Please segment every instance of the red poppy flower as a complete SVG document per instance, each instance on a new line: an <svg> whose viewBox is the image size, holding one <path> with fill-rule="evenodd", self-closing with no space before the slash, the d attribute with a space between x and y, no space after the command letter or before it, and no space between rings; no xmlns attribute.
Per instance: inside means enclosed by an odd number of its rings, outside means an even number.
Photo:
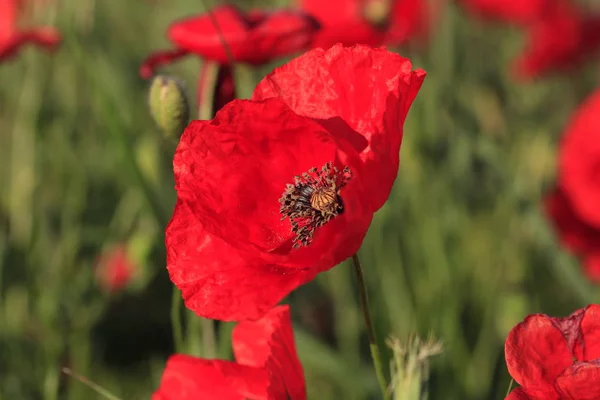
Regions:
<svg viewBox="0 0 600 400"><path fill-rule="evenodd" d="M97 281L101 288L108 292L115 292L125 287L131 280L134 274L136 267L127 254L125 247L119 246L105 253L99 260L96 269L96 273Z"/></svg>
<svg viewBox="0 0 600 400"><path fill-rule="evenodd" d="M397 171L404 118L425 77L424 70L413 71L408 60L385 50L359 46L347 49L339 45L327 51L316 49L275 70L256 87L253 101L234 100L219 111L212 121L193 121L183 134L173 160L178 200L173 217L166 231L167 265L172 281L181 289L187 306L201 316L225 320L255 319L259 317L295 288L351 256L360 247L374 213L388 198Z"/></svg>
<svg viewBox="0 0 600 400"><path fill-rule="evenodd" d="M374 46L379 46L383 44L400 45L413 38L423 36L427 33L429 26L429 14L426 1L422 0L332 0L328 1L312 0L298 0L299 7L317 18L322 27L315 37L311 47L328 49L338 42L348 46L359 44Z"/></svg>
<svg viewBox="0 0 600 400"><path fill-rule="evenodd" d="M511 23L521 25L526 25L535 22L541 18L546 10L552 6L558 0L529 0L525 1L521 0L459 0L460 4L470 13L485 19L497 21L505 23Z"/></svg>
<svg viewBox="0 0 600 400"><path fill-rule="evenodd" d="M594 400L600 398L600 305L591 305L575 312L567 318L555 318L540 314L531 315L511 330L505 343L505 353L508 370L513 379L521 385L508 398L514 400Z"/></svg>
<svg viewBox="0 0 600 400"><path fill-rule="evenodd" d="M578 109L565 132L560 146L558 179L560 184L571 203L575 212L581 220L599 230L600 230L600 102L600 89L587 99Z"/></svg>
<svg viewBox="0 0 600 400"><path fill-rule="evenodd" d="M60 35L54 28L48 27L35 28L21 31L17 27L17 13L20 3L16 0L0 0L0 60L9 58L15 55L23 45L30 43L35 44L48 49L53 49L60 41Z"/></svg>
<svg viewBox="0 0 600 400"><path fill-rule="evenodd" d="M570 202L562 190L556 188L545 200L545 208L546 212L553 224L561 241L565 247L584 260L584 270L589 279L600 284L600 267L597 257L591 256L594 254L600 254L600 230L586 223L579 218L574 211Z"/></svg>
<svg viewBox="0 0 600 400"><path fill-rule="evenodd" d="M158 390L154 394L151 400L193 400L202 399L237 400L250 399L283 400L287 399L306 400L306 394L304 373L296 352L290 315L289 306L281 306L271 309L261 320L240 322L233 330L233 348L236 362L220 360L207 360L185 355L173 355L168 361Z"/></svg>
<svg viewBox="0 0 600 400"><path fill-rule="evenodd" d="M542 17L527 27L527 45L525 49L515 62L514 67L518 77L526 79L538 77L548 73L568 70L579 65L600 48L600 17L595 15L589 15L568 2L556 2Z"/></svg>
<svg viewBox="0 0 600 400"><path fill-rule="evenodd" d="M156 52L146 59L139 70L142 78L149 78L157 67L163 65L190 54L194 54L206 60L221 64L223 68L219 71L219 79L216 86L215 103L221 105L235 98L235 90L220 88L219 82L230 82L233 88L233 77L228 66L231 62L241 62L256 65L267 63L273 60L305 49L318 29L318 23L307 14L292 10L280 10L272 12L256 11L245 13L233 5L222 5L207 13L178 21L170 26L167 35L177 48L173 50ZM202 93L204 85L208 84L203 77L206 71L202 70L197 92ZM224 97L225 92L232 97Z"/></svg>

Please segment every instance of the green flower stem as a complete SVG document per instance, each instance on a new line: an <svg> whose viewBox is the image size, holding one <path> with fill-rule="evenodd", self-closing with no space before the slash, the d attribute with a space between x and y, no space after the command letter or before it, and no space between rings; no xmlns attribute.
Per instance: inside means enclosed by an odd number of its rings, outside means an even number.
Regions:
<svg viewBox="0 0 600 400"><path fill-rule="evenodd" d="M201 69L198 85L197 97L198 107L198 119L203 120L208 120L212 119L214 112L213 107L215 92L218 88L216 87L218 74L220 68L219 64L208 60L204 60Z"/></svg>
<svg viewBox="0 0 600 400"><path fill-rule="evenodd" d="M68 375L78 380L85 385L89 387L96 392L102 396L110 400L122 400L117 396L111 393L111 392L97 384L82 376L80 376L72 371L71 369L67 368L63 368L63 372Z"/></svg>
<svg viewBox="0 0 600 400"><path fill-rule="evenodd" d="M388 391L378 344L376 338L371 316L369 309L366 288L362 266L357 253L352 256L352 260L357 279L360 301L370 346L370 350L378 382L383 395L383 400L389 400L390 398Z"/></svg>
<svg viewBox="0 0 600 400"><path fill-rule="evenodd" d="M182 297L180 291L174 284L173 287L171 306L171 321L173 337L175 348L176 353L182 353L184 350L184 344L182 324L181 317L181 311Z"/></svg>

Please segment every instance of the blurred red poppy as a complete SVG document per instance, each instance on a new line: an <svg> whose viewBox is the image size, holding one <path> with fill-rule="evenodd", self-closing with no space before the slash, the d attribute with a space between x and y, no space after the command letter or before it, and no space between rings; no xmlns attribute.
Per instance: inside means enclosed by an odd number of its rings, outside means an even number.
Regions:
<svg viewBox="0 0 600 400"><path fill-rule="evenodd" d="M600 305L589 305L588 307L578 310L566 318L555 318L540 314L531 315L511 330L505 344L506 363L510 374L521 387L514 390L507 398L513 400L590 400L600 398Z"/></svg>
<svg viewBox="0 0 600 400"><path fill-rule="evenodd" d="M275 59L306 49L319 27L317 22L311 17L301 12L293 10L279 10L271 12L259 11L244 12L232 5L224 5L215 8L210 12L175 22L169 28L167 34L169 38L177 47L173 50L155 52L143 62L139 72L143 78L150 78L157 67L168 64L186 55L193 54L207 60L223 65L223 69L219 72L220 82L233 82L232 70L226 67L233 62L241 62L256 65L267 63ZM222 101L215 110L235 97L235 90L221 89L218 83L215 88L215 101ZM201 77L197 91L201 93L206 82ZM199 76L205 76L205 70Z"/></svg>
<svg viewBox="0 0 600 400"><path fill-rule="evenodd" d="M316 34L312 46L327 49L337 43L341 43L348 46L359 44L374 46L379 46L383 44L396 45L401 45L412 39L425 37L429 30L429 10L427 0L332 0L328 1L314 0L298 0L298 6L305 11L317 18L322 27L320 31Z"/></svg>
<svg viewBox="0 0 600 400"><path fill-rule="evenodd" d="M564 246L576 255L585 260L584 265L584 270L589 279L595 282L600 283L599 263L592 261L598 259L591 256L593 254L600 253L600 230L588 224L579 218L575 212L568 198L561 189L555 189L552 193L547 196L545 200L545 209L547 214L554 226L561 241Z"/></svg>
<svg viewBox="0 0 600 400"><path fill-rule="evenodd" d="M56 29L49 27L44 27L22 30L17 27L17 16L20 2L16 0L0 0L0 60L7 59L17 54L20 48L27 43L32 43L47 49L53 49L60 41L60 35Z"/></svg>
<svg viewBox="0 0 600 400"><path fill-rule="evenodd" d="M256 87L253 101L235 100L224 107L212 121L193 121L183 134L173 160L178 201L166 232L167 266L172 280L182 291L187 306L201 316L224 320L257 319L295 288L348 258L358 250L369 226L374 212L382 206L389 194L397 172L404 119L425 77L424 70L413 71L409 60L385 50L361 46L346 49L339 44L328 51L316 49L275 70Z"/></svg>
<svg viewBox="0 0 600 400"><path fill-rule="evenodd" d="M600 231L600 90L597 90L582 103L572 118L562 138L560 146L558 180L566 195L569 199L575 212L581 220Z"/></svg>
<svg viewBox="0 0 600 400"><path fill-rule="evenodd" d="M179 354L171 356L167 363L160 385L151 400L189 400L206 399L241 400L245 399L254 400L262 399L279 400L303 400L307 399L303 368L297 356L294 340L289 305L272 308L261 320L240 322L234 329L232 335L233 349L236 361L208 360Z"/></svg>
<svg viewBox="0 0 600 400"><path fill-rule="evenodd" d="M541 18L546 10L552 6L558 0L529 0L525 1L521 0L459 0L458 2L471 14L478 16L484 19L520 25L525 25L533 23Z"/></svg>
<svg viewBox="0 0 600 400"><path fill-rule="evenodd" d="M117 246L104 253L97 262L96 269L96 276L99 286L104 290L108 292L115 292L121 290L129 284L134 275L136 268L135 264L131 261L124 246Z"/></svg>
<svg viewBox="0 0 600 400"><path fill-rule="evenodd" d="M514 63L514 69L517 76L522 79L529 79L537 77L553 72L561 72L577 67L600 48L600 16L590 14L580 9L576 5L563 1L555 1L552 7L546 10L542 17L533 22L526 28L527 40L526 48Z"/></svg>

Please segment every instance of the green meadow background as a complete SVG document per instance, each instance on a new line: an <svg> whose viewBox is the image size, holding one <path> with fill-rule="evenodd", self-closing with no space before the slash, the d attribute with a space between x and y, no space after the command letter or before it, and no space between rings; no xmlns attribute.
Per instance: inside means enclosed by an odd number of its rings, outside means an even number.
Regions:
<svg viewBox="0 0 600 400"><path fill-rule="evenodd" d="M36 12L33 21L57 26L65 37L62 46L52 56L30 47L0 68L0 399L93 399L102 397L60 370L66 366L125 399L146 399L158 385L167 356L174 351L171 326L172 287L165 269L164 228L176 199L170 164L174 146L164 140L150 118L146 101L148 83L137 76L140 63L151 51L170 47L164 33L171 20L205 10L202 0L62 0ZM571 73L522 84L511 79L508 64L524 44L519 31L475 21L451 4L436 24L428 47L398 50L429 74L407 118L398 179L386 205L378 212L360 252L380 343L390 334L404 340L411 334L433 335L444 343L444 353L431 359L430 399L459 400L503 399L510 381L504 362L503 346L508 330L531 312L565 315L598 299L600 291L584 279L576 260L561 250L540 208L541 197L552 186L555 175L557 144L570 113L595 86L598 76L595 64ZM304 367L310 399L376 399L380 395L370 360L352 269L346 262L291 294L298 351ZM124 292L110 295L101 292L94 278L94 264L103 250L123 242L138 266L134 280ZM182 79L193 100L200 60L190 57L162 71ZM182 310L187 354L204 355L200 320ZM240 97L248 96L254 86L274 65L255 70L236 65ZM230 324L219 324L217 357L230 358ZM257 1L252 5L273 6L277 2Z"/></svg>

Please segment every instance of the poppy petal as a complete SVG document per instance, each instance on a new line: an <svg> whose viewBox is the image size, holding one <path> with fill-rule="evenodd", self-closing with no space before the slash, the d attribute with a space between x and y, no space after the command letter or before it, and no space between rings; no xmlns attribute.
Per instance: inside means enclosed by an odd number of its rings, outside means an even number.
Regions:
<svg viewBox="0 0 600 400"><path fill-rule="evenodd" d="M265 366L272 379L269 391L270 398L276 399L285 398L284 393L290 398L300 400L306 399L306 389L303 369L297 356L291 320L290 309L288 305L275 307L259 320L240 322L233 330L233 347L236 360L241 364L253 366Z"/></svg>
<svg viewBox="0 0 600 400"><path fill-rule="evenodd" d="M563 190L557 188L547 196L544 201L544 205L546 213L552 222L563 245L571 251L577 254L585 254L596 248L600 248L600 229L596 229L583 221L576 215L570 202Z"/></svg>
<svg viewBox="0 0 600 400"><path fill-rule="evenodd" d="M267 399L268 372L263 368L241 365L230 361L214 360L207 360L181 354L177 354L170 357L164 370L160 385L156 392L152 395L152 400L186 400L209 399L237 400L254 399Z"/></svg>
<svg viewBox="0 0 600 400"><path fill-rule="evenodd" d="M298 114L318 120L341 119L344 124L364 137L369 142L365 148L357 148L363 162L366 176L377 176L378 180L371 180L367 183L374 211L380 208L388 197L398 169L400 144L402 140L404 119L426 75L422 70L413 71L410 61L394 53L359 45L348 49L339 44L328 50L315 49L276 69L258 84L253 94L255 100L277 97L284 101Z"/></svg>
<svg viewBox="0 0 600 400"><path fill-rule="evenodd" d="M0 48L2 47L1 43L5 42L14 34L16 29L17 11L17 0L0 0Z"/></svg>
<svg viewBox="0 0 600 400"><path fill-rule="evenodd" d="M584 259L583 264L585 274L590 281L596 284L600 284L600 251L597 250L592 253L586 255Z"/></svg>
<svg viewBox="0 0 600 400"><path fill-rule="evenodd" d="M166 230L167 266L171 280L182 292L186 306L197 314L207 318L229 321L259 318L295 288L313 279L318 270L299 270L283 268L267 264L241 251L207 232L188 205L180 201L176 204L172 220Z"/></svg>
<svg viewBox="0 0 600 400"><path fill-rule="evenodd" d="M185 56L190 53L186 50L180 49L176 49L172 50L168 50L155 52L144 60L139 70L139 73L142 78L147 79L153 76L157 68L171 63L176 60Z"/></svg>
<svg viewBox="0 0 600 400"><path fill-rule="evenodd" d="M510 331L505 344L505 354L508 371L515 381L525 388L528 393L538 395L543 394L545 399L551 399L555 397L556 393L553 386L554 380L567 368L572 364L572 356L564 336L549 316L539 314L529 316Z"/></svg>
<svg viewBox="0 0 600 400"><path fill-rule="evenodd" d="M597 115L600 111L600 90L593 93L579 108L564 134L560 146L559 167L559 182L579 218L591 226L600 230L600 184L600 120Z"/></svg>
<svg viewBox="0 0 600 400"><path fill-rule="evenodd" d="M600 364L597 360L596 362L579 362L570 367L560 376L556 379L556 384L564 399L573 400L596 400L600 398Z"/></svg>
<svg viewBox="0 0 600 400"><path fill-rule="evenodd" d="M504 399L507 400L536 400L529 397L529 395L520 387L518 387L510 392L510 394Z"/></svg>
<svg viewBox="0 0 600 400"><path fill-rule="evenodd" d="M585 308L583 312L581 321L578 327L581 339L576 347L575 356L580 361L590 361L600 359L600 305L592 304Z"/></svg>

